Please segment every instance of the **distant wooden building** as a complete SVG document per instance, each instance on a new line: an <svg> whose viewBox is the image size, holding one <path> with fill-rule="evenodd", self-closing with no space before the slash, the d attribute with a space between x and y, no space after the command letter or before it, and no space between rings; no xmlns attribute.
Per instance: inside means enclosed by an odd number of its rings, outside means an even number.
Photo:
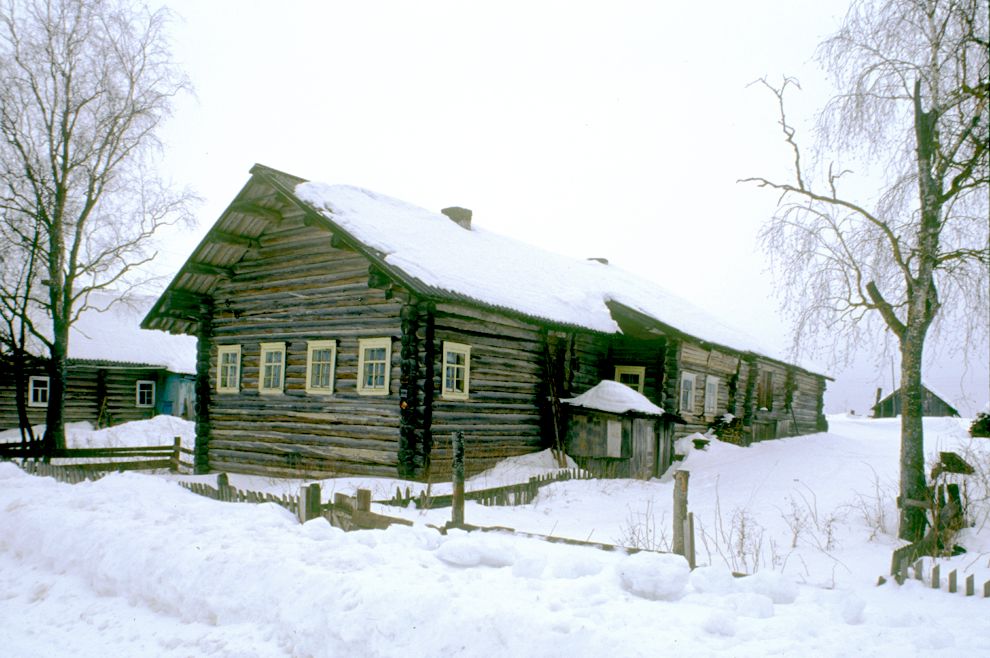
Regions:
<svg viewBox="0 0 990 658"><path fill-rule="evenodd" d="M881 399L882 390L877 389L877 401L872 408L872 417L877 418L893 418L901 415L903 406L900 388ZM950 416L959 417L959 412L946 401L922 384L923 394L923 416L933 416L937 417Z"/></svg>
<svg viewBox="0 0 990 658"><path fill-rule="evenodd" d="M732 413L744 442L820 431L826 426L821 407L826 377L770 356L752 340L652 284L605 263L566 258L471 226L471 212L457 207L433 213L366 190L320 185L256 164L248 181L196 248L144 320L142 327L197 337L197 469L294 476L345 474L437 478L450 471L450 433L464 432L468 471L476 472L504 458L562 443L568 427L561 399L576 396L604 380L619 380L686 421L682 434L705 429Z"/></svg>
<svg viewBox="0 0 990 658"><path fill-rule="evenodd" d="M158 414L170 414L192 419L195 412L195 342L185 337L140 329L139 322L151 304L150 298L129 303L113 305L105 312L90 310L83 312L70 331L70 349L67 369L65 422L87 421L99 427L150 418ZM49 379L44 360L37 356L29 367L26 397L29 422L33 425L45 424L48 403ZM19 426L14 375L10 361L0 356L0 429L11 429ZM110 302L110 297L104 293L94 293L92 303L102 306Z"/></svg>

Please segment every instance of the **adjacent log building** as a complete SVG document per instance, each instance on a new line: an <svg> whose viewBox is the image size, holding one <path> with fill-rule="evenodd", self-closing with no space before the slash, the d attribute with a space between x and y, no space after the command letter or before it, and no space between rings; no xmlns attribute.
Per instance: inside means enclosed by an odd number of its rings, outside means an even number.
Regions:
<svg viewBox="0 0 990 658"><path fill-rule="evenodd" d="M82 312L70 331L70 349L67 369L65 422L89 422L98 427L151 418L159 413L193 418L194 413L195 342L183 336L171 336L162 332L141 330L139 323L153 301L147 298L134 298L131 302L111 304L114 295L96 291L90 297L91 308ZM49 379L44 358L33 358L26 372L26 408L29 422L33 425L45 424L48 401ZM0 354L0 430L19 427L14 371L11 360Z"/></svg>
<svg viewBox="0 0 990 658"><path fill-rule="evenodd" d="M622 381L682 420L681 435L718 424L739 442L815 432L826 427L821 405L826 377L768 356L754 342L649 283L602 262L567 259L471 226L471 211L453 207L436 214L362 189L317 184L256 164L248 182L222 214L143 321L142 327L197 337L197 468L283 476L374 475L439 479L450 469L450 433L465 433L468 470L476 472L508 457L563 444L568 418L560 399L576 396L604 380Z"/></svg>

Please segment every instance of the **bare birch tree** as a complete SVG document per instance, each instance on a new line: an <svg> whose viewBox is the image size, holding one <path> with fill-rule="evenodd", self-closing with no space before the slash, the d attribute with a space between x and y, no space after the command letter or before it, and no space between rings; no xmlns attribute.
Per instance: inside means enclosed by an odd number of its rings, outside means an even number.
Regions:
<svg viewBox="0 0 990 658"><path fill-rule="evenodd" d="M173 193L153 172L154 160L161 150L155 133L170 113L172 99L189 86L184 75L174 66L165 30L168 17L166 10L153 11L125 0L1 0L0 13L0 237L7 245L0 282L5 303L1 312L13 352L29 338L43 345L49 356L49 398L45 438L47 450L64 446L64 399L70 327L86 308L92 290L133 286L135 270L155 256L149 241L160 226L188 218L188 192ZM42 309L43 322L29 315L30 308Z"/></svg>
<svg viewBox="0 0 990 658"><path fill-rule="evenodd" d="M990 254L990 212L988 208L988 159L990 79L987 0L859 0L854 2L839 31L819 46L820 59L837 83L838 94L822 109L818 123L818 167L810 166L799 146L796 130L785 112L785 93L797 84L790 78L778 86L762 81L776 96L784 138L793 155L793 179L788 181L753 178L747 180L780 192L777 211L760 235L772 258L772 268L785 284L784 307L795 317L794 344L853 346L877 317L899 344L902 412L899 498L901 539L918 540L926 530L925 506L931 502L926 483L922 420L922 360L927 337L940 324L961 341L983 342L987 338ZM851 191L853 164L866 165L881 186L871 192Z"/></svg>

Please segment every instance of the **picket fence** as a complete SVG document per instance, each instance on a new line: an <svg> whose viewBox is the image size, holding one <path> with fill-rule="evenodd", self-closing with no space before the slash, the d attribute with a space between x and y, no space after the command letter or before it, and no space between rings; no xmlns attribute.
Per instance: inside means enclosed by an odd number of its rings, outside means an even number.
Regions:
<svg viewBox="0 0 990 658"><path fill-rule="evenodd" d="M596 479L589 471L582 469L568 469L560 471L532 477L526 482L464 492L464 500L472 500L486 506L513 506L530 504L536 499L541 488L559 482L574 480ZM414 501L419 509L437 509L449 507L453 504L453 494L431 495L426 489L414 495L407 485L404 494L400 488L396 488L395 495L388 499L376 500L376 503L392 506L405 507Z"/></svg>

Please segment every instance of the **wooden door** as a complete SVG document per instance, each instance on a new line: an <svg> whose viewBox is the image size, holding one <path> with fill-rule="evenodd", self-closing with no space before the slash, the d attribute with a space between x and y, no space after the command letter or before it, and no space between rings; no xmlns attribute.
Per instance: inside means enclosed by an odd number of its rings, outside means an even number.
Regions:
<svg viewBox="0 0 990 658"><path fill-rule="evenodd" d="M630 465L630 477L641 479L647 479L655 476L656 452L656 421L649 419L634 419L633 423L631 456Z"/></svg>

